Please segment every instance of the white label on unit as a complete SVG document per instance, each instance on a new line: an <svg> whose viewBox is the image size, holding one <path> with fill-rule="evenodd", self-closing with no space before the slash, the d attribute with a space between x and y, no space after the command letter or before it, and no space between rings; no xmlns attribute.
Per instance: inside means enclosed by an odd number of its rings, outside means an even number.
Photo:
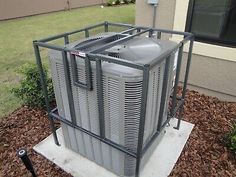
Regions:
<svg viewBox="0 0 236 177"><path fill-rule="evenodd" d="M176 70L178 58L179 51L180 50L176 51L174 58L174 60L173 71Z"/></svg>
<svg viewBox="0 0 236 177"><path fill-rule="evenodd" d="M86 54L82 52L79 52L79 56L82 57L86 57Z"/></svg>
<svg viewBox="0 0 236 177"><path fill-rule="evenodd" d="M86 57L86 53L83 52L73 51L72 50L71 54L85 58Z"/></svg>

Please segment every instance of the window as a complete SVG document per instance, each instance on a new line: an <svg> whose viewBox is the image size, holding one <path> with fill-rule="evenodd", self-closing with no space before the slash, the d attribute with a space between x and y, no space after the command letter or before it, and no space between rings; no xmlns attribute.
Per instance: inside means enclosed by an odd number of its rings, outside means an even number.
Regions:
<svg viewBox="0 0 236 177"><path fill-rule="evenodd" d="M228 46L236 47L236 0L190 0L189 5L186 26L186 31L191 32L196 35L196 41L204 42L209 43Z"/></svg>

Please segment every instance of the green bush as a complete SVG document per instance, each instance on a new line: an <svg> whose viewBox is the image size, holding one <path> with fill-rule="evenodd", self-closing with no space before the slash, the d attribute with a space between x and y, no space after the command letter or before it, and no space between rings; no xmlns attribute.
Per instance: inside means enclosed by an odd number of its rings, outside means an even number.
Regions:
<svg viewBox="0 0 236 177"><path fill-rule="evenodd" d="M121 3L120 0L115 0L115 4L118 5L122 4Z"/></svg>
<svg viewBox="0 0 236 177"><path fill-rule="evenodd" d="M123 0L124 4L128 4L130 1L128 0Z"/></svg>
<svg viewBox="0 0 236 177"><path fill-rule="evenodd" d="M113 4L113 0L108 0L107 2L107 6L112 6Z"/></svg>
<svg viewBox="0 0 236 177"><path fill-rule="evenodd" d="M131 3L135 3L135 0L131 0Z"/></svg>
<svg viewBox="0 0 236 177"><path fill-rule="evenodd" d="M40 81L40 75L36 65L32 63L28 63L24 65L17 69L17 72L23 75L24 76L22 80L20 81L20 85L12 89L12 91L18 98L22 99L25 105L33 107L45 107L45 102L43 93ZM51 78L48 77L48 73L46 68L44 66L43 68L45 75L45 79L47 84L49 100L51 103L54 99L54 94L52 82Z"/></svg>
<svg viewBox="0 0 236 177"><path fill-rule="evenodd" d="M226 141L227 145L229 148L230 149L236 153L236 124L235 124L232 131L231 130L231 134L230 132L226 137Z"/></svg>

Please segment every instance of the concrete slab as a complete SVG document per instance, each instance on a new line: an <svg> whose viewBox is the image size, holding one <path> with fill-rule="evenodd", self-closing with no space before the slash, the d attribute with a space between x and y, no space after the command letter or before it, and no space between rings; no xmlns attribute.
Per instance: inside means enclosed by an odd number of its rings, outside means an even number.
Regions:
<svg viewBox="0 0 236 177"><path fill-rule="evenodd" d="M141 172L141 177L165 177L169 175L174 166L177 161L188 138L194 126L193 124L184 121L183 120L181 124L180 131L172 128L176 125L177 119L172 119L170 122L170 126L166 128L166 133L160 143L147 163L144 168ZM101 167L95 163L89 160L66 148L65 148L61 129L57 130L59 141L61 146L55 145L53 139L52 135L51 135L42 141L33 148L34 150L56 164L64 170L72 175L76 177L96 177L94 176L103 177L117 177L116 175Z"/></svg>

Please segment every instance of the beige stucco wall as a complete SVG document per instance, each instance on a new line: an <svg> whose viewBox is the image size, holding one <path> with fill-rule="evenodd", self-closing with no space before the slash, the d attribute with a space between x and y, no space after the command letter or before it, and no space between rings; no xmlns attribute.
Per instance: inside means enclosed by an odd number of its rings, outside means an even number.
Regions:
<svg viewBox="0 0 236 177"><path fill-rule="evenodd" d="M99 4L101 4L105 1L103 0L70 0L71 7L74 8L88 6Z"/></svg>
<svg viewBox="0 0 236 177"><path fill-rule="evenodd" d="M85 6L89 6L103 3L103 0L0 0L0 20L15 18L38 14L46 13L56 11L65 10L65 9L81 7Z"/></svg>
<svg viewBox="0 0 236 177"><path fill-rule="evenodd" d="M211 57L204 55L197 54L199 49L199 43L198 46L195 45L194 51L196 51L192 58L192 62L190 70L189 81L189 88L193 89L205 94L218 97L222 100L232 101L236 101L236 53L230 53L231 58L222 58ZM176 0L160 0L157 8L156 27L160 28L173 29L174 27L175 12L176 6ZM138 25L152 26L152 21L153 13L152 6L148 5L146 0L136 0L136 18L135 22ZM216 46L217 47L217 52L221 53L226 51L225 48ZM185 66L186 60L186 54L184 54L182 72ZM178 20L185 20L185 18L175 18ZM181 80L183 80L183 72L181 75ZM188 1L186 0L179 0L179 2ZM183 13L186 9L181 12L177 13L179 14ZM204 50L208 50L207 46Z"/></svg>
<svg viewBox="0 0 236 177"><path fill-rule="evenodd" d="M208 57L203 56L194 54L192 58L192 60L189 77L189 83L190 87L189 88L196 90L211 96L215 96L222 100L232 101L236 102L236 62L219 59ZM183 60L183 66L182 70L183 72L186 62L186 55L185 53Z"/></svg>
<svg viewBox="0 0 236 177"><path fill-rule="evenodd" d="M161 0L158 2L160 2L157 8L157 15L155 25L156 23L156 27L160 28L171 29L173 28L173 24L175 7L175 0ZM147 0L136 0L136 12L135 23L141 25L146 26L150 26L151 28L153 21L153 6L146 4ZM168 36L166 35L162 36L165 38ZM166 19L164 20L159 20L161 19Z"/></svg>

